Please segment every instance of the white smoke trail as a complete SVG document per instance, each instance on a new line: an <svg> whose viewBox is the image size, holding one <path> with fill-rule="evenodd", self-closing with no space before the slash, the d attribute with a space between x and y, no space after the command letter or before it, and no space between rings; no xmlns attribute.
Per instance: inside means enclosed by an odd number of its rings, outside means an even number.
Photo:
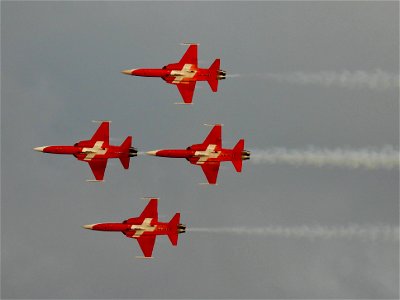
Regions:
<svg viewBox="0 0 400 300"><path fill-rule="evenodd" d="M234 78L241 77L244 75L238 74L227 74L226 77L229 78Z"/></svg>
<svg viewBox="0 0 400 300"><path fill-rule="evenodd" d="M399 229L400 228L386 225L378 226L366 226L353 225L345 227L343 226L338 227L318 226L302 226L288 227L278 226L256 227L231 227L209 228L187 228L186 231L191 232L207 233L226 234L244 235L267 236L272 236L288 238L304 238L313 240L314 239L351 239L349 240L358 239L365 241L375 241L377 240L394 242L399 241Z"/></svg>
<svg viewBox="0 0 400 300"><path fill-rule="evenodd" d="M376 169L389 169L398 168L399 164L399 151L394 149L393 146L386 146L379 150L369 149L360 149L354 150L337 148L332 150L330 149L321 149L310 146L307 150L279 148L273 148L262 150L255 149L251 151L251 157L250 161L255 164L275 164L282 163L297 166L311 166L322 167L326 166L337 167Z"/></svg>
<svg viewBox="0 0 400 300"><path fill-rule="evenodd" d="M398 88L400 84L399 74L387 72L378 69L373 72L359 71L351 72L347 70L341 72L329 71L322 71L313 73L301 72L278 73L250 74L234 74L226 77L256 77L265 79L302 85L306 85L313 84L327 87L334 86L349 88L368 88L374 90L382 90L394 88Z"/></svg>

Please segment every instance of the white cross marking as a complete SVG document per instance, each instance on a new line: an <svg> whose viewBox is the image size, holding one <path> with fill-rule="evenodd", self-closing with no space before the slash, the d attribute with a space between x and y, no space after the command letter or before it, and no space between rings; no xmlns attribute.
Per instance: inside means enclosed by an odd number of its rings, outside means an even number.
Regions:
<svg viewBox="0 0 400 300"><path fill-rule="evenodd" d="M201 158L195 163L198 164L204 164L208 159L212 158L216 158L220 156L221 151L215 151L215 149L217 146L218 145L211 144L209 145L208 145L206 150L204 151L196 151L194 155Z"/></svg>
<svg viewBox="0 0 400 300"><path fill-rule="evenodd" d="M157 226L152 226L150 225L152 220L152 218L145 218L142 224L140 225L133 225L131 226L131 230L135 230L135 234L131 237L137 237L141 236L144 232L152 232L156 230Z"/></svg>
<svg viewBox="0 0 400 300"><path fill-rule="evenodd" d="M197 72L198 71L192 70L192 67L195 65L189 64L185 64L182 69L183 70L172 70L170 74L171 76L175 76L173 83L179 83L184 79L189 78L193 78Z"/></svg>
<svg viewBox="0 0 400 300"><path fill-rule="evenodd" d="M86 158L85 156L84 160L89 161L95 157L97 155L104 155L107 151L107 149L103 149L102 147L104 143L104 141L96 141L94 146L91 148L83 148L82 151L83 153L87 153Z"/></svg>

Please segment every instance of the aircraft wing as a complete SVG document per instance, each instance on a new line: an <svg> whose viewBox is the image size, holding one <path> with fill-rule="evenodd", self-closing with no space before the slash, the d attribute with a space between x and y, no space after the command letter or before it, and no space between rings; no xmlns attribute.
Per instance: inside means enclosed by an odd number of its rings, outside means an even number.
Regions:
<svg viewBox="0 0 400 300"><path fill-rule="evenodd" d="M179 83L175 83L182 97L185 104L191 104L193 99L193 96L196 84L196 81L188 81L190 82Z"/></svg>
<svg viewBox="0 0 400 300"><path fill-rule="evenodd" d="M186 64L191 64L197 66L198 62L197 56L197 52L198 46L195 44L191 44L181 59L178 64L182 67Z"/></svg>
<svg viewBox="0 0 400 300"><path fill-rule="evenodd" d="M218 174L219 170L220 162L212 162L208 163L205 163L201 165L203 171L207 179L209 184L216 184Z"/></svg>
<svg viewBox="0 0 400 300"><path fill-rule="evenodd" d="M154 221L152 222L157 222L158 220L158 213L157 200L156 198L152 198L147 205L141 214L139 218L143 219L150 218Z"/></svg>
<svg viewBox="0 0 400 300"><path fill-rule="evenodd" d="M144 257L149 258L151 258L156 238L156 236L154 235L150 235L146 236L141 236L137 238L137 240L142 251L144 255Z"/></svg>
<svg viewBox="0 0 400 300"><path fill-rule="evenodd" d="M97 130L94 134L91 139L93 141L104 141L104 144L109 145L109 122L102 122L98 129Z"/></svg>
<svg viewBox="0 0 400 300"><path fill-rule="evenodd" d="M223 147L222 146L222 137L221 139L222 132L222 128L221 124L218 124L214 126L204 141L203 144L207 146L211 144L215 145L219 148Z"/></svg>
<svg viewBox="0 0 400 300"><path fill-rule="evenodd" d="M107 164L107 159L92 159L94 160L87 161L96 179L96 180L101 181L103 180L105 171Z"/></svg>

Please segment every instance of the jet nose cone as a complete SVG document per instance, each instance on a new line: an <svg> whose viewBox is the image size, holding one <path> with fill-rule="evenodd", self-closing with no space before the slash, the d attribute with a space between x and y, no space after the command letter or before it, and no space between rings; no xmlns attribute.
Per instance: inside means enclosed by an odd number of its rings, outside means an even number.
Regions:
<svg viewBox="0 0 400 300"><path fill-rule="evenodd" d="M92 229L95 224L92 224L88 225L83 225L82 227L86 229Z"/></svg>
<svg viewBox="0 0 400 300"><path fill-rule="evenodd" d="M125 70L121 71L122 74L131 75L132 75L132 72L136 69L128 69L130 70Z"/></svg>
<svg viewBox="0 0 400 300"><path fill-rule="evenodd" d="M155 150L153 151L149 151L145 153L148 155L156 156L158 151L160 150Z"/></svg>
<svg viewBox="0 0 400 300"><path fill-rule="evenodd" d="M33 148L33 150L41 152L43 152L44 148L46 148L46 146L41 146L43 147L39 147Z"/></svg>

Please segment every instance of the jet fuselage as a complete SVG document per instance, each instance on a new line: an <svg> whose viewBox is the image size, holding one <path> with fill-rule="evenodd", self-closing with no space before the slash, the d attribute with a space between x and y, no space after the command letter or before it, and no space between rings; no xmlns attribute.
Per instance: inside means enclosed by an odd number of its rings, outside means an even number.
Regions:
<svg viewBox="0 0 400 300"><path fill-rule="evenodd" d="M242 160L246 160L250 158L250 153L246 150L244 150L240 153L234 152L233 149L216 148L215 145L209 145L206 149L202 148L198 148L194 146L190 147L185 150L181 149L164 149L146 152L148 153L146 154L163 157L178 158L185 158L189 160L195 158L199 159L198 163L204 159L208 162L215 161L221 162L224 161Z"/></svg>
<svg viewBox="0 0 400 300"><path fill-rule="evenodd" d="M169 64L159 69L149 69L145 68L139 69L130 69L121 71L124 74L133 76L154 77L161 77L166 83L176 85L184 102L180 102L176 104L192 104L196 83L198 81L207 81L209 84L212 91L217 93L219 80L226 79L226 72L220 69L220 59L215 59L214 61L208 69L204 68L199 68L197 56L197 44L191 44L179 62Z"/></svg>
<svg viewBox="0 0 400 300"><path fill-rule="evenodd" d="M118 158L122 155L126 154L126 152L122 150L120 146L115 146L111 145L105 146L99 145L103 142L96 142L94 146L86 145L82 142L74 145L75 146L57 145L46 146L34 148L34 150L46 153L56 154L73 155L76 157L82 156L93 155L97 158ZM129 156L132 157L137 155L137 150L132 146L129 151Z"/></svg>
<svg viewBox="0 0 400 300"><path fill-rule="evenodd" d="M101 223L86 225L82 226L87 229L99 231L107 231L122 232L127 237L136 239L144 255L144 258L151 258L157 235L167 235L173 246L178 245L178 235L185 232L186 226L180 223L180 212L176 213L168 223L158 221L157 198L151 198L149 202L139 217L130 218L120 223Z"/></svg>
<svg viewBox="0 0 400 300"><path fill-rule="evenodd" d="M119 158L124 169L128 169L129 167L131 157L137 156L137 149L132 146L132 136L128 136L119 146L109 144L109 127L110 121L102 121L101 124L90 140L83 140L76 143L72 146L62 145L56 145L37 147L33 150L46 153L71 155L75 156L78 160L83 161L88 163L96 179L87 181L103 181L105 171L108 159L113 158Z"/></svg>
<svg viewBox="0 0 400 300"><path fill-rule="evenodd" d="M226 72L222 70L218 70L216 75L214 70L199 68L197 68L193 65L187 64L181 69L172 69L167 66L162 69L139 69L125 70L121 73L134 76L151 77L160 77L164 80L169 83L182 83L186 82L207 81L212 77L215 77L219 80L225 79Z"/></svg>
<svg viewBox="0 0 400 300"><path fill-rule="evenodd" d="M127 220L122 223L102 223L87 225L83 226L84 228L98 231L112 231L121 232L125 234L126 236L134 238L136 231L143 231L140 236L147 235L165 235L173 233L184 233L186 226L182 224L178 224L178 226L172 226L168 223L158 222L155 224L145 224L145 222L138 222L132 223Z"/></svg>

